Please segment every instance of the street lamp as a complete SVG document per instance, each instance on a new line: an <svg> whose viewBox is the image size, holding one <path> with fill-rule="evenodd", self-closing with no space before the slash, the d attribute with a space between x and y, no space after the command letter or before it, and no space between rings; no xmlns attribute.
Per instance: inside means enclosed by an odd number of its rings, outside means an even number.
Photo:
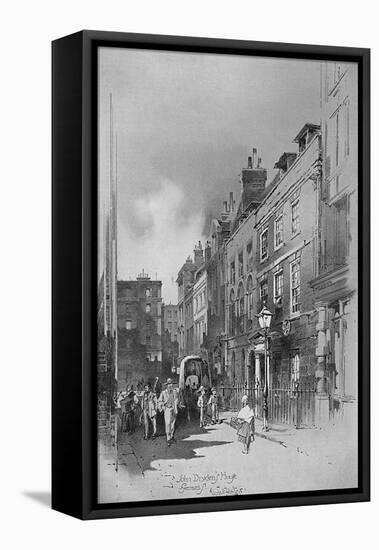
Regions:
<svg viewBox="0 0 379 550"><path fill-rule="evenodd" d="M268 334L273 314L264 306L258 316L259 325L264 332L264 370L265 374L264 387L263 398L264 396L263 409L263 430L268 431L268 370Z"/></svg>

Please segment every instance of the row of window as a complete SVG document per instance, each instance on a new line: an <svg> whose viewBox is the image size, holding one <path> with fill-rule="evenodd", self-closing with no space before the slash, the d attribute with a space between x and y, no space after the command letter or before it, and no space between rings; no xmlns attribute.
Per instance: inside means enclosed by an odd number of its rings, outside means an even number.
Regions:
<svg viewBox="0 0 379 550"><path fill-rule="evenodd" d="M300 257L290 263L290 314L300 313ZM233 288L230 294L230 326L233 333L238 326L236 319L242 318L245 314L245 295L243 285L239 284L237 299L236 300ZM283 270L282 268L273 273L273 302L276 307L281 307L282 303L284 288L284 279ZM259 298L258 311L264 306L268 304L268 279L264 278L259 285ZM247 318L252 319L254 314L253 311L253 302L252 281L249 277L250 284L247 285L247 299L246 303L247 309Z"/></svg>
<svg viewBox="0 0 379 550"><path fill-rule="evenodd" d="M300 312L300 258L299 258L290 263L290 312L293 314ZM280 269L273 274L273 302L275 306L281 306L282 304L284 286L283 269ZM268 299L268 282L265 278L260 284L259 288L260 302L260 307L267 305Z"/></svg>
<svg viewBox="0 0 379 550"><path fill-rule="evenodd" d="M194 300L194 309L195 313L202 309L204 306L205 308L206 300L205 291L204 289Z"/></svg>
<svg viewBox="0 0 379 550"><path fill-rule="evenodd" d="M172 318L176 319L178 315L178 314L177 310L166 309L167 317L171 319Z"/></svg>
<svg viewBox="0 0 379 550"><path fill-rule="evenodd" d="M342 103L329 119L326 131L325 147L327 156L330 161L330 169L332 173L350 154L350 124L349 101L348 99Z"/></svg>
<svg viewBox="0 0 379 550"><path fill-rule="evenodd" d="M152 288L154 289L148 288L145 289L145 294L146 298L153 297L159 297L159 289L155 287Z"/></svg>
<svg viewBox="0 0 379 550"><path fill-rule="evenodd" d="M284 244L283 214L279 214L274 221L274 250L278 249ZM297 199L291 203L291 238L300 232L300 222L299 199ZM268 226L260 233L259 244L259 253L260 261L265 261L269 256ZM244 275L244 254L241 250L238 255L238 278ZM237 275L235 261L230 262L230 284L235 284ZM247 245L246 249L247 255L247 265L248 271L252 266L252 242L250 241Z"/></svg>
<svg viewBox="0 0 379 550"><path fill-rule="evenodd" d="M206 332L206 325L204 321L200 321L195 324L195 337L198 344L202 344L204 335Z"/></svg>
<svg viewBox="0 0 379 550"><path fill-rule="evenodd" d="M279 214L274 221L274 250L278 249L283 245L284 241L283 218L283 214ZM299 199L297 199L291 203L291 238L300 232L300 222ZM260 244L259 248L260 252L260 261L264 261L268 258L269 254L268 226L260 233Z"/></svg>
<svg viewBox="0 0 379 550"><path fill-rule="evenodd" d="M298 349L293 349L295 350L290 351L289 358L289 367L290 381L292 385L299 382L300 378L300 354ZM273 358L272 371L272 377L273 379L280 373L281 369L281 353L274 352ZM233 351L231 359L231 376L234 380L236 376L236 355ZM245 365L245 350L241 349L240 359L242 370L242 374L246 374L244 372L245 366L249 368L249 365ZM250 366L254 371L254 368L251 364Z"/></svg>

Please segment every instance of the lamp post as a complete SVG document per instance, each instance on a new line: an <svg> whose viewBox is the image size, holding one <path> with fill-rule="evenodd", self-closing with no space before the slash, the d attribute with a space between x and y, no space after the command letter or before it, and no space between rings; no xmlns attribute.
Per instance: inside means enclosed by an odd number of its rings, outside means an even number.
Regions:
<svg viewBox="0 0 379 550"><path fill-rule="evenodd" d="M264 306L258 316L259 325L264 332L264 371L265 375L263 396L264 400L263 405L263 430L268 431L268 370L268 334L273 314Z"/></svg>

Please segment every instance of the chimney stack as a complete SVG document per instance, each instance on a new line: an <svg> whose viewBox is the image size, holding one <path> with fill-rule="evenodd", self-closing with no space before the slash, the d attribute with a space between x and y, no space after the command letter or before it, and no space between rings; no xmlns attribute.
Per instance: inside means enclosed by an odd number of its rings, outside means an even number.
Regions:
<svg viewBox="0 0 379 550"><path fill-rule="evenodd" d="M258 161L257 168L261 168L261 164L262 160L259 156L258 159Z"/></svg>
<svg viewBox="0 0 379 550"><path fill-rule="evenodd" d="M209 240L206 242L205 253L205 262L209 262L209 261L211 257L212 252L211 248L211 244Z"/></svg>
<svg viewBox="0 0 379 550"><path fill-rule="evenodd" d="M223 204L223 208L224 206L223 211L225 213L229 212L228 211L227 201L224 201Z"/></svg>
<svg viewBox="0 0 379 550"><path fill-rule="evenodd" d="M248 156L248 169L252 169L252 157L250 156Z"/></svg>
<svg viewBox="0 0 379 550"><path fill-rule="evenodd" d="M194 252L194 262L197 268L202 264L204 260L202 244L199 240L198 245L195 245Z"/></svg>
<svg viewBox="0 0 379 550"><path fill-rule="evenodd" d="M234 212L234 203L233 192L230 192L229 199L229 212Z"/></svg>

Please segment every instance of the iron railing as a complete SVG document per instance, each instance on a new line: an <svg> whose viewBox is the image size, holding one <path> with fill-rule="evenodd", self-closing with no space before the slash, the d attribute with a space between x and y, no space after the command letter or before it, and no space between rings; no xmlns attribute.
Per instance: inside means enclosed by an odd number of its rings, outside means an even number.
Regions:
<svg viewBox="0 0 379 550"><path fill-rule="evenodd" d="M289 424L294 425L299 428L303 426L311 426L315 424L315 397L316 391L314 384L293 384L270 387L268 390L267 400L268 404L268 419L270 423ZM220 403L221 408L227 411L238 411L241 407L242 396L247 394L250 406L254 409L256 418L263 418L264 389L261 385L253 386L246 384L234 384L236 385L224 386L219 387Z"/></svg>

